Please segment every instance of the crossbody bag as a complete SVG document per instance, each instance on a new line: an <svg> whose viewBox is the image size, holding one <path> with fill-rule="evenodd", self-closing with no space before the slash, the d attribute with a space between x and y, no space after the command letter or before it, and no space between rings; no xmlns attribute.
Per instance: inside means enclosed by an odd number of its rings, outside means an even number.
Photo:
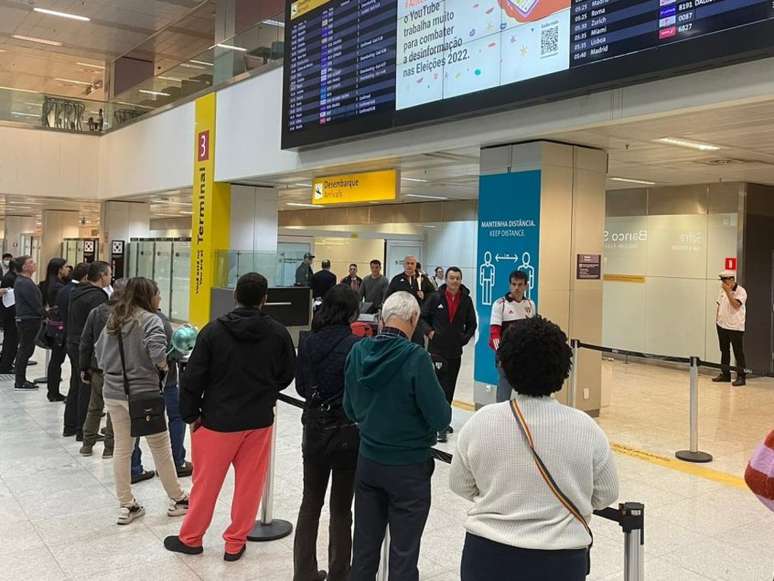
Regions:
<svg viewBox="0 0 774 581"><path fill-rule="evenodd" d="M326 400L321 399L319 388L319 383L314 365L310 362L308 369L312 394L309 405L304 411L302 416L303 430L302 448L305 458L332 461L336 461L342 454L347 455L356 452L359 446L359 427L349 419L343 409L343 395L338 395ZM334 344L320 361L325 361L344 339L344 337Z"/></svg>
<svg viewBox="0 0 774 581"><path fill-rule="evenodd" d="M130 394L122 333L119 329L117 334L122 370L124 390L128 400L131 436L136 437L153 435L165 432L167 428L165 413L164 397L160 387L159 391L146 393L135 396Z"/></svg>
<svg viewBox="0 0 774 581"><path fill-rule="evenodd" d="M590 537L590 542L586 550L587 574L590 574L591 566L591 549L594 541L593 534L588 524L576 506L559 487L535 449L534 442L530 429L516 400L510 401L512 411L517 424L527 443L539 472L549 488L559 501L584 528Z"/></svg>

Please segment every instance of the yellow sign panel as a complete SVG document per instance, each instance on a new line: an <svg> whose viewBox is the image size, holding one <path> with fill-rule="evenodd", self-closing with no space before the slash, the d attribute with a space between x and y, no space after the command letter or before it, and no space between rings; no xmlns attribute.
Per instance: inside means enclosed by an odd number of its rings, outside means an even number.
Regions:
<svg viewBox="0 0 774 581"><path fill-rule="evenodd" d="M312 203L316 205L326 205L359 202L396 200L397 196L398 179L397 170L384 170L382 171L366 172L316 178L313 183L313 192Z"/></svg>
<svg viewBox="0 0 774 581"><path fill-rule="evenodd" d="M330 0L297 0L291 3L290 16L292 20L301 16L327 3Z"/></svg>
<svg viewBox="0 0 774 581"><path fill-rule="evenodd" d="M216 93L211 93L196 100L195 107L195 131L191 256L191 275L189 295L189 318L192 323L200 328L210 321L211 296L215 278L217 250L228 249L230 229L230 183L215 183L214 176Z"/></svg>

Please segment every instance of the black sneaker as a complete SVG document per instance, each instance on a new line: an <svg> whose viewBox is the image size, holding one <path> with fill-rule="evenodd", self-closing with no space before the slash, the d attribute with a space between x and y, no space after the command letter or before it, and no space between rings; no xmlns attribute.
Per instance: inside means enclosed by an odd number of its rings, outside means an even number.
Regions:
<svg viewBox="0 0 774 581"><path fill-rule="evenodd" d="M131 484L135 484L144 481L149 480L154 478L156 474L154 470L144 470L139 474L133 474L131 477Z"/></svg>
<svg viewBox="0 0 774 581"><path fill-rule="evenodd" d="M452 426L449 426L447 430L448 434L453 434L454 432L454 430Z"/></svg>
<svg viewBox="0 0 774 581"><path fill-rule="evenodd" d="M244 545L239 552L234 554L226 552L224 552L224 561L233 562L238 561L242 557L246 550L246 545Z"/></svg>
<svg viewBox="0 0 774 581"><path fill-rule="evenodd" d="M60 393L58 393L54 396L50 396L48 397L48 401L53 403L56 402L63 402L66 400L66 396L65 396Z"/></svg>
<svg viewBox="0 0 774 581"><path fill-rule="evenodd" d="M440 443L446 443L448 440L447 432L443 431L445 432L438 432L437 437L437 442Z"/></svg>
<svg viewBox="0 0 774 581"><path fill-rule="evenodd" d="M70 437L78 435L76 430L68 429L64 429L63 433L63 437Z"/></svg>
<svg viewBox="0 0 774 581"><path fill-rule="evenodd" d="M24 391L38 390L39 386L31 382L27 381L20 385L16 385L14 386L16 390L26 390Z"/></svg>
<svg viewBox="0 0 774 581"><path fill-rule="evenodd" d="M84 438L84 437L83 433L79 431L80 432L76 432L75 437L76 435L76 441L79 442L83 442Z"/></svg>
<svg viewBox="0 0 774 581"><path fill-rule="evenodd" d="M168 551L191 555L201 554L203 551L203 546L196 547L185 545L179 538L179 536L167 536L164 540L164 546Z"/></svg>
<svg viewBox="0 0 774 581"><path fill-rule="evenodd" d="M732 386L736 387L745 386L746 384L746 378L744 377L738 377L732 384Z"/></svg>
<svg viewBox="0 0 774 581"><path fill-rule="evenodd" d="M712 379L712 381L717 383L726 382L731 382L731 377L732 376L728 375L721 374Z"/></svg>

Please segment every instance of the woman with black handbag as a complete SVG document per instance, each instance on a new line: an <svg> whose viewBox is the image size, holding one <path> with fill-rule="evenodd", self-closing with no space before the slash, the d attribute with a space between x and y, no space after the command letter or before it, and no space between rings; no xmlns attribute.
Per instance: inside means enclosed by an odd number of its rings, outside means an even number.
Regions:
<svg viewBox="0 0 774 581"><path fill-rule="evenodd" d="M61 380L61 369L67 353L65 344L64 323L58 311L56 300L60 290L66 285L70 271L67 266L66 259L59 257L51 259L47 266L46 277L41 286L47 315L44 321L45 333L50 345L51 352L47 372L48 401L53 402L61 402L67 398L59 392Z"/></svg>
<svg viewBox="0 0 774 581"><path fill-rule="evenodd" d="M307 404L302 416L303 430L303 495L297 523L294 544L294 581L319 581L326 579L326 573L317 568L316 545L320 516L329 479L332 475L330 499L330 536L328 556L329 572L327 576L328 581L347 581L350 575L352 540L352 506L359 441L358 429L346 416L342 407L344 388L344 370L347 356L359 337L353 335L350 326L359 314L359 300L357 294L346 285L338 285L328 291L312 323L312 332L301 338L298 353L296 372L296 388Z"/></svg>
<svg viewBox="0 0 774 581"><path fill-rule="evenodd" d="M98 367L104 371L103 397L112 420L114 435L114 451L113 468L120 508L117 524L125 525L144 515L144 509L132 495L130 463L136 437L145 436L152 453L156 468L169 499L168 516L183 516L188 508L188 496L180 486L174 465L164 411L161 377L167 369L167 339L161 320L157 314L161 298L156 282L140 277L129 279L123 294L113 307L105 328L95 346Z"/></svg>

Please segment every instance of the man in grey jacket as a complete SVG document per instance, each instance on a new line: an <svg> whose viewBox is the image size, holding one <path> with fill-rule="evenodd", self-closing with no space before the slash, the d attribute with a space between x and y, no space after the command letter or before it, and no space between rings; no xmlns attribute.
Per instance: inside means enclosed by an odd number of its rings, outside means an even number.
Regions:
<svg viewBox="0 0 774 581"><path fill-rule="evenodd" d="M359 289L360 300L372 304L368 313L375 313L381 309L388 286L388 281L381 271L382 267L381 261L375 259L370 262L371 275L365 277Z"/></svg>
<svg viewBox="0 0 774 581"><path fill-rule="evenodd" d="M28 381L26 377L28 362L35 349L35 338L41 326L43 311L43 304L41 291L32 278L37 269L37 264L29 255L16 258L18 275L14 284L14 292L16 311L16 323L18 331L19 343L15 364L15 390L34 390L39 389L37 385Z"/></svg>

